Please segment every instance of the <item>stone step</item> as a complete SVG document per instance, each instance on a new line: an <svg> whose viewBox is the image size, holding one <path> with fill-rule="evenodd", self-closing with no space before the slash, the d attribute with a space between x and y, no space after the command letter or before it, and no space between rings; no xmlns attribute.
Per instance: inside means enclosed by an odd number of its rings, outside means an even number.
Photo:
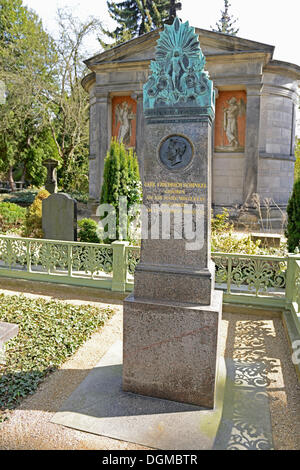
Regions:
<svg viewBox="0 0 300 470"><path fill-rule="evenodd" d="M2 322L0 322L0 343L5 343L17 335L18 333L19 328L18 325L10 323Z"/></svg>
<svg viewBox="0 0 300 470"><path fill-rule="evenodd" d="M0 364L5 364L5 343L6 343L11 339L16 336L17 336L19 329L18 325L4 322L0 322Z"/></svg>

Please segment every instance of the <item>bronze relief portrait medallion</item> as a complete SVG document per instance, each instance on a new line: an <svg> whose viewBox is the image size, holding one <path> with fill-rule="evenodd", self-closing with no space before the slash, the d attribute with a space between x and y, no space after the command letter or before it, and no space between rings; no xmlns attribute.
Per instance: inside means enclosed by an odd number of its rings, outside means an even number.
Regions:
<svg viewBox="0 0 300 470"><path fill-rule="evenodd" d="M176 171L181 170L185 168L191 163L193 156L193 151L192 146L188 139L182 136L176 135L172 135L165 139L162 143L159 150L159 158L162 164L170 170Z"/></svg>

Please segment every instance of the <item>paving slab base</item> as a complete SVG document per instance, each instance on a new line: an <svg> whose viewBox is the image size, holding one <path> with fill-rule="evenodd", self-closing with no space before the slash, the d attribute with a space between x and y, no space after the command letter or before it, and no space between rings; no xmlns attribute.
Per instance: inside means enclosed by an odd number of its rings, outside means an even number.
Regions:
<svg viewBox="0 0 300 470"><path fill-rule="evenodd" d="M118 341L109 350L99 363L71 395L52 419L52 423L61 425L94 434L134 443L155 449L170 450L250 449L273 449L269 407L266 390L263 363L240 364L230 359L219 358L216 392L215 408L211 410L192 405L133 394L122 390L122 342Z"/></svg>

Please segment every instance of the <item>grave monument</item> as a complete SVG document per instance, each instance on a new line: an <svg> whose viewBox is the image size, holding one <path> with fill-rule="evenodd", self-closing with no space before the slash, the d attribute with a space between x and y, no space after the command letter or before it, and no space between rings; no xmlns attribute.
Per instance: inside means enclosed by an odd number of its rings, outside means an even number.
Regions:
<svg viewBox="0 0 300 470"><path fill-rule="evenodd" d="M42 226L45 238L52 240L77 241L77 201L67 194L63 193L55 193L43 200L42 209Z"/></svg>
<svg viewBox="0 0 300 470"><path fill-rule="evenodd" d="M214 290L214 266L210 254L212 126L214 119L214 94L212 81L204 70L205 60L194 28L176 18L172 25L165 25L157 44L155 61L151 62L151 74L144 88L144 112L145 126L143 156L143 202L145 209L143 219L143 234L140 263L136 267L134 292L124 302L123 357L123 391L211 408L214 404L218 349L218 333L222 308L222 293Z"/></svg>

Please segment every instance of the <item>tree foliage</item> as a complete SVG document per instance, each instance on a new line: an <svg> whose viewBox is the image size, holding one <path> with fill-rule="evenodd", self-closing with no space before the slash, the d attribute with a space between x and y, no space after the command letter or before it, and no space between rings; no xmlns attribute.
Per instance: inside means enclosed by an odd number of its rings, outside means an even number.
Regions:
<svg viewBox="0 0 300 470"><path fill-rule="evenodd" d="M92 17L82 21L72 15L68 9L58 10L58 22L59 30L58 37L54 39L44 31L42 23L36 14L22 4L22 0L0 0L0 82L5 84L5 101L0 95L0 173L9 180L13 190L16 177L39 187L45 182L46 170L43 166L43 159L54 158L60 162L58 173L60 186L68 191L87 190L88 184L89 97L80 82L86 73L86 68L82 61L88 53L84 50L84 40L90 34L100 30L100 22ZM0 94L4 92L1 87Z"/></svg>
<svg viewBox="0 0 300 470"><path fill-rule="evenodd" d="M102 32L113 41L109 45L100 39L99 40L101 44L104 48L108 48L126 41L134 37L139 36L163 25L164 21L169 18L169 12L170 2L167 0L124 0L117 3L113 1L106 1L111 18L117 22L118 26L111 32L102 28Z"/></svg>
<svg viewBox="0 0 300 470"><path fill-rule="evenodd" d="M300 179L294 183L293 191L289 200L287 208L288 220L286 235L288 243L288 252L293 253L296 248L300 249Z"/></svg>
<svg viewBox="0 0 300 470"><path fill-rule="evenodd" d="M57 56L57 76L56 87L52 87L47 108L47 115L50 128L62 165L57 175L61 178L60 184L68 191L81 190L80 182L81 176L86 174L88 169L89 135L89 97L80 83L87 72L86 67L83 62L87 53L84 48L84 41L86 37L100 28L99 20L91 17L84 21L74 17L69 9L58 9L58 16L59 36L55 43ZM83 182L86 183L86 177Z"/></svg>
<svg viewBox="0 0 300 470"><path fill-rule="evenodd" d="M295 151L296 162L295 163L295 181L300 180L300 140L298 137L297 139Z"/></svg>
<svg viewBox="0 0 300 470"><path fill-rule="evenodd" d="M34 154L38 148L42 148L47 134L45 130L47 126L44 111L45 96L54 82L56 56L52 39L43 29L42 23L34 12L23 6L21 0L0 0L0 79L5 85L5 102L0 105L0 171L7 174L12 188L14 188L13 170L22 168L22 175L23 179L27 176L35 178L39 172L38 183L42 180L45 175L40 159L35 160L34 166L30 163ZM34 168L35 176L30 172Z"/></svg>
<svg viewBox="0 0 300 470"><path fill-rule="evenodd" d="M237 23L237 19L233 19L235 18L229 14L229 9L231 5L228 0L224 0L224 9L221 13L221 17L219 21L217 22L215 28L211 27L213 32L219 32L230 35L235 36L236 36L240 29L233 26Z"/></svg>

